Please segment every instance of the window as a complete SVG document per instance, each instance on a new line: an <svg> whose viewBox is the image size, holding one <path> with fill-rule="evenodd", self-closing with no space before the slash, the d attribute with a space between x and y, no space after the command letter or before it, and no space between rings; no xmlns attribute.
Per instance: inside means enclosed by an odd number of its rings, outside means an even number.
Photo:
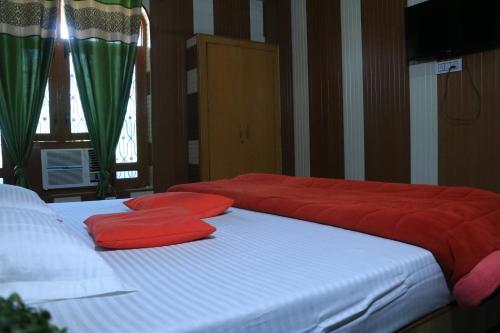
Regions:
<svg viewBox="0 0 500 333"><path fill-rule="evenodd" d="M61 10L54 57L38 126L35 140L41 143L50 142L52 148L56 143L61 143L61 148L65 148L68 143L73 147L80 142L82 148L90 146L88 131L82 108L68 42L68 32L64 10ZM147 49L149 44L148 19L144 9L135 67L127 111L115 155L116 161L114 175L116 187L125 186L138 186L147 184L147 174L148 170L146 154L147 150L147 96L148 92L146 63ZM64 0L61 7L64 8Z"/></svg>

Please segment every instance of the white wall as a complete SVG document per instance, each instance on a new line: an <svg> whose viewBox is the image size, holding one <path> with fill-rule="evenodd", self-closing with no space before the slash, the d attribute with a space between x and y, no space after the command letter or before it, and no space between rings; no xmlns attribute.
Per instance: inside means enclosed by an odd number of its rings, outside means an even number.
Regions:
<svg viewBox="0 0 500 333"><path fill-rule="evenodd" d="M342 41L343 106L345 178L350 179L365 180L364 118L363 81L362 38L361 11L361 0L341 0L341 19Z"/></svg>
<svg viewBox="0 0 500 333"><path fill-rule="evenodd" d="M213 4L213 0L193 0L193 30L194 34L201 33L214 35L214 27Z"/></svg>
<svg viewBox="0 0 500 333"><path fill-rule="evenodd" d="M261 42L265 42L264 29L263 6L263 0L250 0L250 16L251 36L251 40Z"/></svg>
<svg viewBox="0 0 500 333"><path fill-rule="evenodd" d="M437 77L434 72L435 62L427 62L411 64L409 70L410 102L410 119L411 141L411 183L432 184L438 184L438 107L437 84ZM408 6L411 6L428 0L408 0Z"/></svg>

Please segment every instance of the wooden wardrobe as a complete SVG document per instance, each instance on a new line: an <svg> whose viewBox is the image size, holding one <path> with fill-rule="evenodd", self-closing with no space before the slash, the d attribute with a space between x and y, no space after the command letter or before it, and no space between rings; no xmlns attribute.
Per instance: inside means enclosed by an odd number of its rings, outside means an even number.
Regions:
<svg viewBox="0 0 500 333"><path fill-rule="evenodd" d="M188 108L187 113L190 181L230 178L247 172L281 173L281 143L279 65L279 52L277 46L268 44L215 36L197 35L187 41L187 76Z"/></svg>

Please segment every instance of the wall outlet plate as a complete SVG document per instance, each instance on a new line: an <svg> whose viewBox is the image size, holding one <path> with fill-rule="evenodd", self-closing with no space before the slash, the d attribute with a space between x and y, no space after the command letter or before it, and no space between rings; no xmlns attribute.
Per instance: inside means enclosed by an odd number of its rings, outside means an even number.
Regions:
<svg viewBox="0 0 500 333"><path fill-rule="evenodd" d="M451 60L439 62L436 63L435 71L437 75L442 74L446 74L450 72L457 72L462 71L462 60L463 59L460 58ZM451 70L449 69L452 68Z"/></svg>

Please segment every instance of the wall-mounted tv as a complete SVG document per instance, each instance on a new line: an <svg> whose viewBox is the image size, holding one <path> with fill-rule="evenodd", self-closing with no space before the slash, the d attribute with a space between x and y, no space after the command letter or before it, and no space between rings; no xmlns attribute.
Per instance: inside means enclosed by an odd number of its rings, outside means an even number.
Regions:
<svg viewBox="0 0 500 333"><path fill-rule="evenodd" d="M500 47L500 0L430 0L406 9L406 32L407 54L408 60L443 59Z"/></svg>

